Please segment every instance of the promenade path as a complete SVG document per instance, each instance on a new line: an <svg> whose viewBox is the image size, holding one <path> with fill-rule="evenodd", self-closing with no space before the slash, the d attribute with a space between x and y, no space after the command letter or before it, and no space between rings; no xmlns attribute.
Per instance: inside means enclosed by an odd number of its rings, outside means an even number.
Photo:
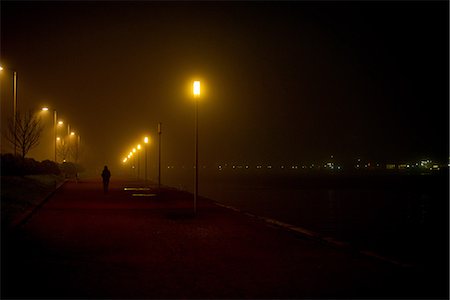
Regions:
<svg viewBox="0 0 450 300"><path fill-rule="evenodd" d="M23 226L2 236L2 298L91 298L268 298L417 298L430 289L427 282L410 269L393 265L329 246L268 225L260 220L216 205L211 201L200 199L196 217L191 216L192 196L175 190L165 189L159 198L133 195L139 193L152 193L152 191L125 191L124 187L137 186L131 182L112 182L110 193L104 196L100 180L77 183L69 182L60 189Z"/></svg>

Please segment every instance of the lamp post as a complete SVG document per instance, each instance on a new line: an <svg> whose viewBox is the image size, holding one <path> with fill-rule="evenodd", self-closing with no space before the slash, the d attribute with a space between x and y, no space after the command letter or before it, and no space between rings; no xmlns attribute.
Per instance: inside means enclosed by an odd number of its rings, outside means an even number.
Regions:
<svg viewBox="0 0 450 300"><path fill-rule="evenodd" d="M147 163L148 149L149 138L148 137L144 137L145 149L145 183L147 184L148 177L147 176L147 171L148 167Z"/></svg>
<svg viewBox="0 0 450 300"><path fill-rule="evenodd" d="M127 159L131 161L130 162L131 169L133 169L133 163L132 158L133 154L134 153L130 152L127 157L129 158ZM133 170L131 170L131 172L134 176L133 171Z"/></svg>
<svg viewBox="0 0 450 300"><path fill-rule="evenodd" d="M197 209L196 209L198 194L198 99L200 95L200 81L194 81L193 86L193 94L196 101L195 102L195 171L194 192L194 213L195 215Z"/></svg>
<svg viewBox="0 0 450 300"><path fill-rule="evenodd" d="M16 136L17 128L16 124L17 114L17 99L18 101L17 94L17 84L18 76L16 71L12 70L13 72L13 114L14 112L13 120L14 136ZM14 141L14 154L17 155L17 144L15 140ZM6 68L4 68L0 66L0 71L2 71Z"/></svg>
<svg viewBox="0 0 450 300"><path fill-rule="evenodd" d="M76 163L78 163L78 161L80 154L81 142L81 138L80 134L78 134L77 149L77 159Z"/></svg>
<svg viewBox="0 0 450 300"><path fill-rule="evenodd" d="M57 113L56 109L53 109L53 122L54 140L54 161L57 162L57 124ZM46 107L43 107L42 109L43 111L47 111L50 110Z"/></svg>
<svg viewBox="0 0 450 300"><path fill-rule="evenodd" d="M58 126L62 127L61 126L65 123L64 122L60 120L61 121L58 121L56 126L55 129L55 133L57 136L58 132ZM59 137L57 137L56 140L60 142L60 146L61 152L65 151L61 148L64 146L64 140ZM56 146L55 149L55 162L57 162L57 145L54 146Z"/></svg>
<svg viewBox="0 0 450 300"><path fill-rule="evenodd" d="M158 126L159 143L158 146L159 149L158 154L158 190L160 189L161 183L161 141L162 127L162 123L160 122L159 121Z"/></svg>
<svg viewBox="0 0 450 300"><path fill-rule="evenodd" d="M141 146L139 143L137 146L138 154L137 152L138 160L138 179L140 179L140 154Z"/></svg>
<svg viewBox="0 0 450 300"><path fill-rule="evenodd" d="M73 131L72 130L68 136L69 155L73 156L72 157L72 163L75 159L74 146L74 142L71 142L72 139L70 138L73 136L75 136L75 132Z"/></svg>
<svg viewBox="0 0 450 300"><path fill-rule="evenodd" d="M137 177L138 179L138 175L136 176L136 173L137 175L136 163L136 159L133 154L134 160L134 176L135 176ZM134 155L136 152L136 148L133 148L132 151Z"/></svg>

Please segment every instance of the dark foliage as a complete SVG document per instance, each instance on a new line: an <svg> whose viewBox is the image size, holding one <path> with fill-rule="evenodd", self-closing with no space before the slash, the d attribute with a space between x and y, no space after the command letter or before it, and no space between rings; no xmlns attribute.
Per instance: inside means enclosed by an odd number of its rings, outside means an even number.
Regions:
<svg viewBox="0 0 450 300"><path fill-rule="evenodd" d="M65 177L75 177L77 173L77 168L76 164L75 164L71 162L65 162L60 165L60 170L61 168L62 173L64 173Z"/></svg>
<svg viewBox="0 0 450 300"><path fill-rule="evenodd" d="M45 160L41 162L39 162L31 158L23 158L20 156L15 156L12 154L2 154L0 163L1 165L1 176L21 176L25 175L46 174L54 174L56 175L61 174L61 170L55 162L49 160Z"/></svg>

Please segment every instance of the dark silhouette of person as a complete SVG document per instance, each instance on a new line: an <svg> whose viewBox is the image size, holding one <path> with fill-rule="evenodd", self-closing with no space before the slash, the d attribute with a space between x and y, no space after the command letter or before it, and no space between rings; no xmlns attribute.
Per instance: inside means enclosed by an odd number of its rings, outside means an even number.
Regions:
<svg viewBox="0 0 450 300"><path fill-rule="evenodd" d="M107 166L104 166L104 167L103 171L101 175L103 180L103 185L105 195L108 192L109 182L111 175L111 174Z"/></svg>

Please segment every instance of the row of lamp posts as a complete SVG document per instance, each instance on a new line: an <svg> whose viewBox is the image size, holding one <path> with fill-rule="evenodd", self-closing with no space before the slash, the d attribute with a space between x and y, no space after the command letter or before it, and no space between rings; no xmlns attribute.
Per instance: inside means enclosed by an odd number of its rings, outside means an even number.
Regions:
<svg viewBox="0 0 450 300"><path fill-rule="evenodd" d="M4 67L0 66L0 71L8 70L13 72L13 119L14 137L17 131L17 126L16 122L17 118L18 98L18 74L16 70L3 68ZM57 135L57 125L63 125L63 121L57 121L57 113L56 109L53 109L53 123L54 139L53 137L54 143L54 161L57 162L57 142L61 140ZM80 144L81 140L80 136L78 133L77 148L77 157L79 154ZM68 137L76 135L75 133L70 131L70 126L68 123ZM17 144L14 140L14 155L17 155ZM49 107L44 107L40 110L45 111L49 111Z"/></svg>
<svg viewBox="0 0 450 300"><path fill-rule="evenodd" d="M131 166L137 173L137 178L140 179L140 153L142 149L141 143L139 144L131 150L127 156L123 159L123 163L127 163L133 159L135 163ZM144 175L144 179L147 184L148 180L148 149L150 141L149 137L145 136L143 140L144 142L145 155L145 159L144 166L145 164ZM161 182L161 134L162 124L158 123L159 146L158 171L158 189L160 188ZM136 160L137 158L137 171L135 166Z"/></svg>
<svg viewBox="0 0 450 300"><path fill-rule="evenodd" d="M193 94L195 101L195 150L195 158L194 168L195 172L194 181L194 201L193 205L194 215L197 211L198 187L198 123L198 99L200 96L200 81L193 81ZM158 123L159 146L158 171L158 189L160 188L161 182L161 123ZM129 153L127 157L123 159L124 164L125 163L134 158L135 153L137 152L138 166L137 173L139 178L140 171L139 166L139 152L141 149L140 143L137 147L132 149ZM147 174L147 151L148 137L144 137L144 141L146 145L145 150L145 183L148 179Z"/></svg>

